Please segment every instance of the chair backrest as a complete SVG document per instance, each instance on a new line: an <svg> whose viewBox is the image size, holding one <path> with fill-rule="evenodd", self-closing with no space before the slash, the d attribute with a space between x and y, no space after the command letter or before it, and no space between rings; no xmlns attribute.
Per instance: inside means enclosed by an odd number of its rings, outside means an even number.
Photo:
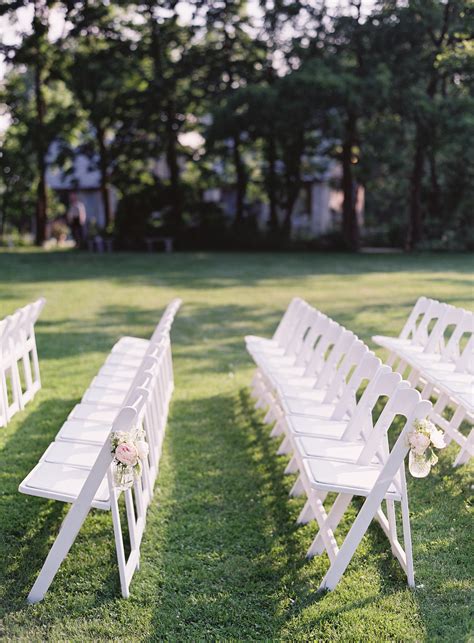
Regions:
<svg viewBox="0 0 474 643"><path fill-rule="evenodd" d="M474 313L460 309L462 310L462 318L454 330L443 352L443 357L451 360L456 363L456 371L473 372L473 367L472 360L474 348L473 338L474 332Z"/></svg>
<svg viewBox="0 0 474 643"><path fill-rule="evenodd" d="M293 355L298 353L305 338L311 327L311 324L315 313L314 309L305 302L303 300L299 307L299 314L288 336L286 341L283 346L286 354Z"/></svg>
<svg viewBox="0 0 474 643"><path fill-rule="evenodd" d="M273 339L275 340L280 344L285 343L285 338L291 333L291 329L293 326L303 303L305 303L301 298L295 297L290 302L277 327L273 335Z"/></svg>
<svg viewBox="0 0 474 643"><path fill-rule="evenodd" d="M431 332L427 343L424 349L424 353L440 353L446 359L451 359L454 353L459 358L459 350L456 351L456 343L450 341L453 336L458 337L456 332L457 328L462 322L466 314L462 309L446 304L444 308L444 312L439 316ZM447 336L450 329L452 329L451 337Z"/></svg>
<svg viewBox="0 0 474 643"><path fill-rule="evenodd" d="M362 436L366 439L370 436L374 428L373 417L374 410L381 397L390 397L402 381L402 378L400 374L391 370L388 366L382 365L367 386L357 404L351 419L346 428L343 435L344 439L353 440L357 439Z"/></svg>
<svg viewBox="0 0 474 643"><path fill-rule="evenodd" d="M474 374L474 334L471 334L469 339L459 358L456 362L455 371Z"/></svg>
<svg viewBox="0 0 474 643"><path fill-rule="evenodd" d="M158 342L163 334L163 333L170 332L172 324L177 313L182 304L182 300L177 298L171 301L167 306L160 320L153 333L150 341L154 343Z"/></svg>
<svg viewBox="0 0 474 643"><path fill-rule="evenodd" d="M324 403L330 403L342 396L350 381L353 373L364 358L370 351L368 347L359 339L354 336L354 340L352 341L345 354L338 364L335 365L334 373L331 381L328 381L328 389L324 399Z"/></svg>
<svg viewBox="0 0 474 643"><path fill-rule="evenodd" d="M448 304L433 300L429 300L429 303L414 335L412 340L415 345L424 346L428 344L439 319L444 316L448 308Z"/></svg>
<svg viewBox="0 0 474 643"><path fill-rule="evenodd" d="M406 421L410 416L414 407L421 401L421 395L417 390L410 387L409 383L405 381L400 381L388 395L388 400L378 418L370 433L366 433L366 442L358 460L358 464L369 464L374 456L379 450L388 447L388 442L386 438L396 416L400 416L404 417ZM426 408L430 409L431 403L428 402L428 406Z"/></svg>
<svg viewBox="0 0 474 643"><path fill-rule="evenodd" d="M306 366L311 358L312 353L319 338L326 325L327 317L319 311L312 309L306 318L306 329L301 337L299 344L296 348L297 352L295 354L295 364L298 366Z"/></svg>
<svg viewBox="0 0 474 643"><path fill-rule="evenodd" d="M332 349L328 355L323 368L317 377L316 386L318 388L325 388L331 383L336 375L338 368L343 361L345 356L352 346L358 339L356 335L353 332L343 328L343 329L333 346Z"/></svg>
<svg viewBox="0 0 474 643"><path fill-rule="evenodd" d="M417 332L422 319L430 304L433 300L424 297L420 297L415 304L408 318L399 335L400 339L413 339Z"/></svg>
<svg viewBox="0 0 474 643"><path fill-rule="evenodd" d="M320 330L320 336L309 361L306 368L305 375L312 377L317 376L322 372L328 358L334 346L345 329L335 321L327 317L327 320Z"/></svg>
<svg viewBox="0 0 474 643"><path fill-rule="evenodd" d="M348 414L351 418L354 414L358 404L357 395L366 381L367 387L376 376L380 369L389 372L389 366L382 366L381 360L374 354L367 349L367 353L363 356L350 377L344 389L333 413L332 419L342 419Z"/></svg>
<svg viewBox="0 0 474 643"><path fill-rule="evenodd" d="M374 429L371 440L367 441L358 460L359 464L368 464L379 447L382 440L386 446L387 454L382 468L375 484L368 497L380 504L391 482L401 492L406 486L404 470L404 460L409 451L408 434L413 430L415 421L426 419L432 408L431 402L427 400L422 400L420 393L409 386L405 387L399 386L380 416ZM404 418L402 427L397 426L396 430L400 431L398 437L390 450L388 446L387 434L391 429L396 415Z"/></svg>

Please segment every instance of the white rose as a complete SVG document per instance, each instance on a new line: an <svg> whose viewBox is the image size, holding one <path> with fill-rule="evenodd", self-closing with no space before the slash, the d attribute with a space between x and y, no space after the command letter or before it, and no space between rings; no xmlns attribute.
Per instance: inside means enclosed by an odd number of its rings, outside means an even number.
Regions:
<svg viewBox="0 0 474 643"><path fill-rule="evenodd" d="M146 441L142 440L138 440L135 444L137 450L138 456L141 460L145 459L148 455L149 451L149 447Z"/></svg>
<svg viewBox="0 0 474 643"><path fill-rule="evenodd" d="M447 446L444 439L444 433L438 429L432 424L432 429L430 426L430 438L433 446L439 449L445 448Z"/></svg>
<svg viewBox="0 0 474 643"><path fill-rule="evenodd" d="M417 455L422 455L430 445L430 438L424 434L416 432L412 432L409 436L408 440L411 448Z"/></svg>

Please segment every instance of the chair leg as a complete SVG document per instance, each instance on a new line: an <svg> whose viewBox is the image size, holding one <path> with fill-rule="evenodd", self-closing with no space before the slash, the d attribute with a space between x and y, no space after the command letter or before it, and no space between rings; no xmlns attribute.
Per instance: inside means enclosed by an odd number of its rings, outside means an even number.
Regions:
<svg viewBox="0 0 474 643"><path fill-rule="evenodd" d="M28 596L28 602L35 603L43 599L55 576L62 562L69 551L82 525L90 510L92 502L97 491L112 460L109 443L107 441L102 448L80 493L70 509L63 522L59 533L51 548L40 572Z"/></svg>
<svg viewBox="0 0 474 643"><path fill-rule="evenodd" d="M411 530L407 493L406 495L406 488L401 501L402 522L404 546L406 561L406 570L408 585L411 587L415 587L414 574L414 569L412 545Z"/></svg>
<svg viewBox="0 0 474 643"><path fill-rule="evenodd" d="M285 469L284 474L287 475L294 474L298 472L298 465L297 460L295 456L293 456L288 464Z"/></svg>
<svg viewBox="0 0 474 643"><path fill-rule="evenodd" d="M129 588L127 578L126 562L121 524L116 491L114 487L110 471L108 472L110 495L111 509L114 535L119 574L122 595L125 599L129 597Z"/></svg>
<svg viewBox="0 0 474 643"><path fill-rule="evenodd" d="M284 417L281 417L276 423L273 428L270 434L271 437L278 437L278 436L283 434L284 433L285 423Z"/></svg>
<svg viewBox="0 0 474 643"><path fill-rule="evenodd" d="M331 590L335 588L340 580L370 524L380 503L379 498L368 496L359 512L336 557L322 581L319 589L324 590L326 589Z"/></svg>
<svg viewBox="0 0 474 643"><path fill-rule="evenodd" d="M325 528L329 528L333 531L337 528L345 512L351 501L353 496L349 494L339 494L327 515L327 519L325 524ZM323 536L323 531L320 526L320 529L307 552L306 556L309 557L322 554L325 548ZM319 492L318 495L320 501L324 501L326 494L323 497Z"/></svg>
<svg viewBox="0 0 474 643"><path fill-rule="evenodd" d="M296 521L297 524L306 524L315 518L313 512L311 508L310 500L306 500L306 502L298 517Z"/></svg>
<svg viewBox="0 0 474 643"><path fill-rule="evenodd" d="M389 538L391 546L392 552L395 555L394 543L398 541L397 528L396 519L395 504L393 500L386 500L387 514L388 521L389 525Z"/></svg>
<svg viewBox="0 0 474 643"><path fill-rule="evenodd" d="M291 453L292 449L291 447L291 443L288 437L285 437L280 445L279 449L277 451L277 455L286 455L290 453Z"/></svg>
<svg viewBox="0 0 474 643"><path fill-rule="evenodd" d="M339 550L333 531L329 526L328 515L324 509L323 500L316 492L312 492L310 496L311 507L315 518L319 527L318 535L320 535L323 545L321 552L322 553L325 549L332 564L335 561ZM314 541L307 552L306 557L311 558L318 553L317 549L313 547Z"/></svg>
<svg viewBox="0 0 474 643"><path fill-rule="evenodd" d="M473 455L474 449L474 429L471 429L470 433L461 449L458 454L453 464L454 467L461 465L466 464Z"/></svg>
<svg viewBox="0 0 474 643"><path fill-rule="evenodd" d="M304 494L304 488L300 477L298 477L289 493L290 498L291 497L298 497Z"/></svg>

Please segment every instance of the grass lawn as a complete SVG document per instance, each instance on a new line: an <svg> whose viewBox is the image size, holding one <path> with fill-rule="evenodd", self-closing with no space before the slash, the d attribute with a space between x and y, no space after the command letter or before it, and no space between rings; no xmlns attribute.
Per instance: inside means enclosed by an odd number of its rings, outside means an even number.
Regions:
<svg viewBox="0 0 474 643"><path fill-rule="evenodd" d="M20 252L0 253L0 318L41 294L48 300L37 328L43 387L33 402L0 431L0 636L6 639L39 640L118 640L287 639L442 641L466 641L471 634L470 607L472 596L472 524L468 512L472 467L450 468L456 449L453 445L441 453L440 463L427 479L409 480L417 590L410 591L379 527L373 524L335 592L322 595L315 593L329 563L325 555L307 562L304 555L315 533L314 525L294 526L303 500L287 498L294 478L282 475L287 459L275 455L276 445L249 400L248 387L253 369L244 349L243 336L248 333L270 335L292 296L300 295L369 342L373 333L398 334L416 298L422 294L470 308L473 295L472 264L467 255L394 255L258 254L92 255L69 252ZM150 510L142 550L142 563L132 582L130 600L120 598L110 514L93 510L44 601L31 607L24 601L66 514L66 505L17 493L18 484L36 463L103 362L114 342L123 334L149 337L166 303L176 295L185 300L173 330L176 386L157 490Z"/></svg>

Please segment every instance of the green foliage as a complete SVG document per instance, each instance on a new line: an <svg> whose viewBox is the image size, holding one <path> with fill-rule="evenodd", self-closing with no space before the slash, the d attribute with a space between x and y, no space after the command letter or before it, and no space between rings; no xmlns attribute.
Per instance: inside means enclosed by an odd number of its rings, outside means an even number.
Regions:
<svg viewBox="0 0 474 643"><path fill-rule="evenodd" d="M338 8L304 0L289 2L259 1L260 13L247 0L211 2L196 0L189 1L184 19L181 3L121 0L114 3L40 0L19 0L2 4L0 14L15 19L21 6L33 9L34 19L18 44L7 48L8 72L0 94L12 121L4 135L3 154L0 160L0 220L24 228L38 204L42 154L54 139L61 149L56 163L67 175L75 152L87 153L100 174L104 207L109 207L106 187L114 185L125 204L120 209L118 236L126 236L129 195L149 203L148 212L161 211L170 234L178 238L190 238L205 188L216 187L235 190L235 237L246 244L253 202L268 202L267 240L288 243L294 211L304 176L312 173L322 155L342 165L343 231L345 247L357 248L359 241L355 213L355 184L366 187L366 243L375 236L384 244L449 246L452 239L457 247L470 247L469 221L473 192L474 78L473 15L468 0L391 2L341 4ZM51 10L62 11L67 19L63 35L52 45L47 36ZM185 145L183 135L192 132L205 136L199 150ZM132 239L147 227L131 217L129 231Z"/></svg>

